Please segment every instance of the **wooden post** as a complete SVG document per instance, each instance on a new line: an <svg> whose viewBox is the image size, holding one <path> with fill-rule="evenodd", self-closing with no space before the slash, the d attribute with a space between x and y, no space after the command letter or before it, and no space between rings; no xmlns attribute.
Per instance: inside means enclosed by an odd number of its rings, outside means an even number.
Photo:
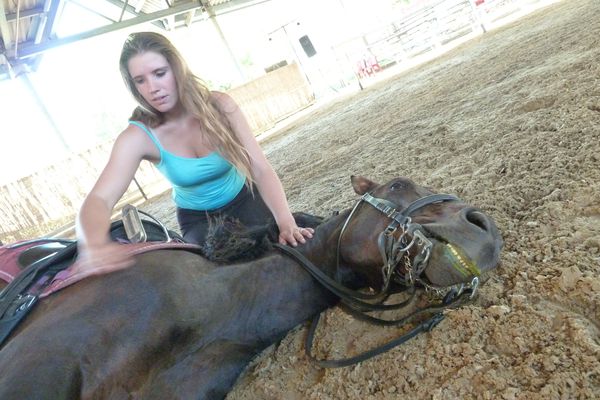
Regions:
<svg viewBox="0 0 600 400"><path fill-rule="evenodd" d="M483 33L486 33L487 31L484 19L481 14L480 9L478 9L478 5L475 4L475 0L468 0L469 3L471 7L473 15L474 15L476 21L479 23Z"/></svg>
<svg viewBox="0 0 600 400"><path fill-rule="evenodd" d="M135 177L134 176L133 180L135 183L138 189L142 195L145 200L148 201L148 198L143 190L141 186Z"/></svg>

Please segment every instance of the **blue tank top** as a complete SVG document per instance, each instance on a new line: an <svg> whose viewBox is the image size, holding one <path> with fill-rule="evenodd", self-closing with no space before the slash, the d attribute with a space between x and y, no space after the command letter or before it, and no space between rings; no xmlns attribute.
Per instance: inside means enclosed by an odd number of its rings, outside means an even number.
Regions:
<svg viewBox="0 0 600 400"><path fill-rule="evenodd" d="M245 179L231 163L213 151L207 156L196 158L181 157L166 151L152 132L143 124L136 121L129 121L129 123L139 127L146 133L158 148L160 155L160 162L155 166L173 186L172 196L176 205L181 208L196 210L213 210L224 206L234 199L244 186Z"/></svg>

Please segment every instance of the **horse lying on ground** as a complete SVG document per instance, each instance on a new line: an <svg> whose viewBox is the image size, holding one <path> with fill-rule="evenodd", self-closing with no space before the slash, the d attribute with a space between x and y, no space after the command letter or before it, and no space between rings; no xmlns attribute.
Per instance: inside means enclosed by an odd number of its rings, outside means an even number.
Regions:
<svg viewBox="0 0 600 400"><path fill-rule="evenodd" d="M336 303L337 297L326 290L292 258L273 249L257 260L229 265L218 265L196 254L179 250L161 250L139 255L133 267L109 274L88 278L40 301L0 351L0 399L199 399L224 397L244 367L261 351L299 324ZM355 192L363 196L355 207L329 219L317 227L313 239L298 247L299 251L329 276L338 276L349 287L379 287L391 277L382 276L382 264L395 256L382 248L398 248L420 235L431 243L426 253L417 248L399 259L397 273L431 287L446 287L471 280L473 275L490 270L498 264L502 241L493 220L480 211L451 196L432 198L432 191L399 177L381 186L363 177L352 177ZM409 258L412 266L403 263Z"/></svg>

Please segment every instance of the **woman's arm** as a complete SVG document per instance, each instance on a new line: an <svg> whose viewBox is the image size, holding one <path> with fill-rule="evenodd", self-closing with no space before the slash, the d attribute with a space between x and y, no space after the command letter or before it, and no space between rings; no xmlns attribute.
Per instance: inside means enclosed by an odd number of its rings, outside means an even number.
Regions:
<svg viewBox="0 0 600 400"><path fill-rule="evenodd" d="M137 132L138 127L130 126L119 135L115 142L108 162L92 189L85 199L78 213L76 225L81 264L86 268L91 267L121 268L130 265L132 261L121 249L117 244L111 242L109 235L110 220L113 208L128 188L144 155L147 144L145 137Z"/></svg>
<svg viewBox="0 0 600 400"><path fill-rule="evenodd" d="M230 96L224 93L213 92L221 110L227 117L234 132L248 152L251 160L251 172L255 183L265 203L273 214L280 231L279 239L280 243L296 246L298 242L305 243L305 238L312 238L313 229L298 227L290 211L286 196L280 180L264 154L240 108Z"/></svg>

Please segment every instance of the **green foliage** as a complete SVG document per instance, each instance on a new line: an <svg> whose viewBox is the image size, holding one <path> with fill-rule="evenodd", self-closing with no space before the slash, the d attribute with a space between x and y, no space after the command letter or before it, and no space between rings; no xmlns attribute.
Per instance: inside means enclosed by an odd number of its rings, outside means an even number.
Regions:
<svg viewBox="0 0 600 400"><path fill-rule="evenodd" d="M214 90L225 92L233 87L231 82L216 82L212 80L204 80L205 83L209 89Z"/></svg>
<svg viewBox="0 0 600 400"><path fill-rule="evenodd" d="M246 53L240 60L240 64L246 67L252 67L254 66L254 62L253 61L250 53Z"/></svg>

